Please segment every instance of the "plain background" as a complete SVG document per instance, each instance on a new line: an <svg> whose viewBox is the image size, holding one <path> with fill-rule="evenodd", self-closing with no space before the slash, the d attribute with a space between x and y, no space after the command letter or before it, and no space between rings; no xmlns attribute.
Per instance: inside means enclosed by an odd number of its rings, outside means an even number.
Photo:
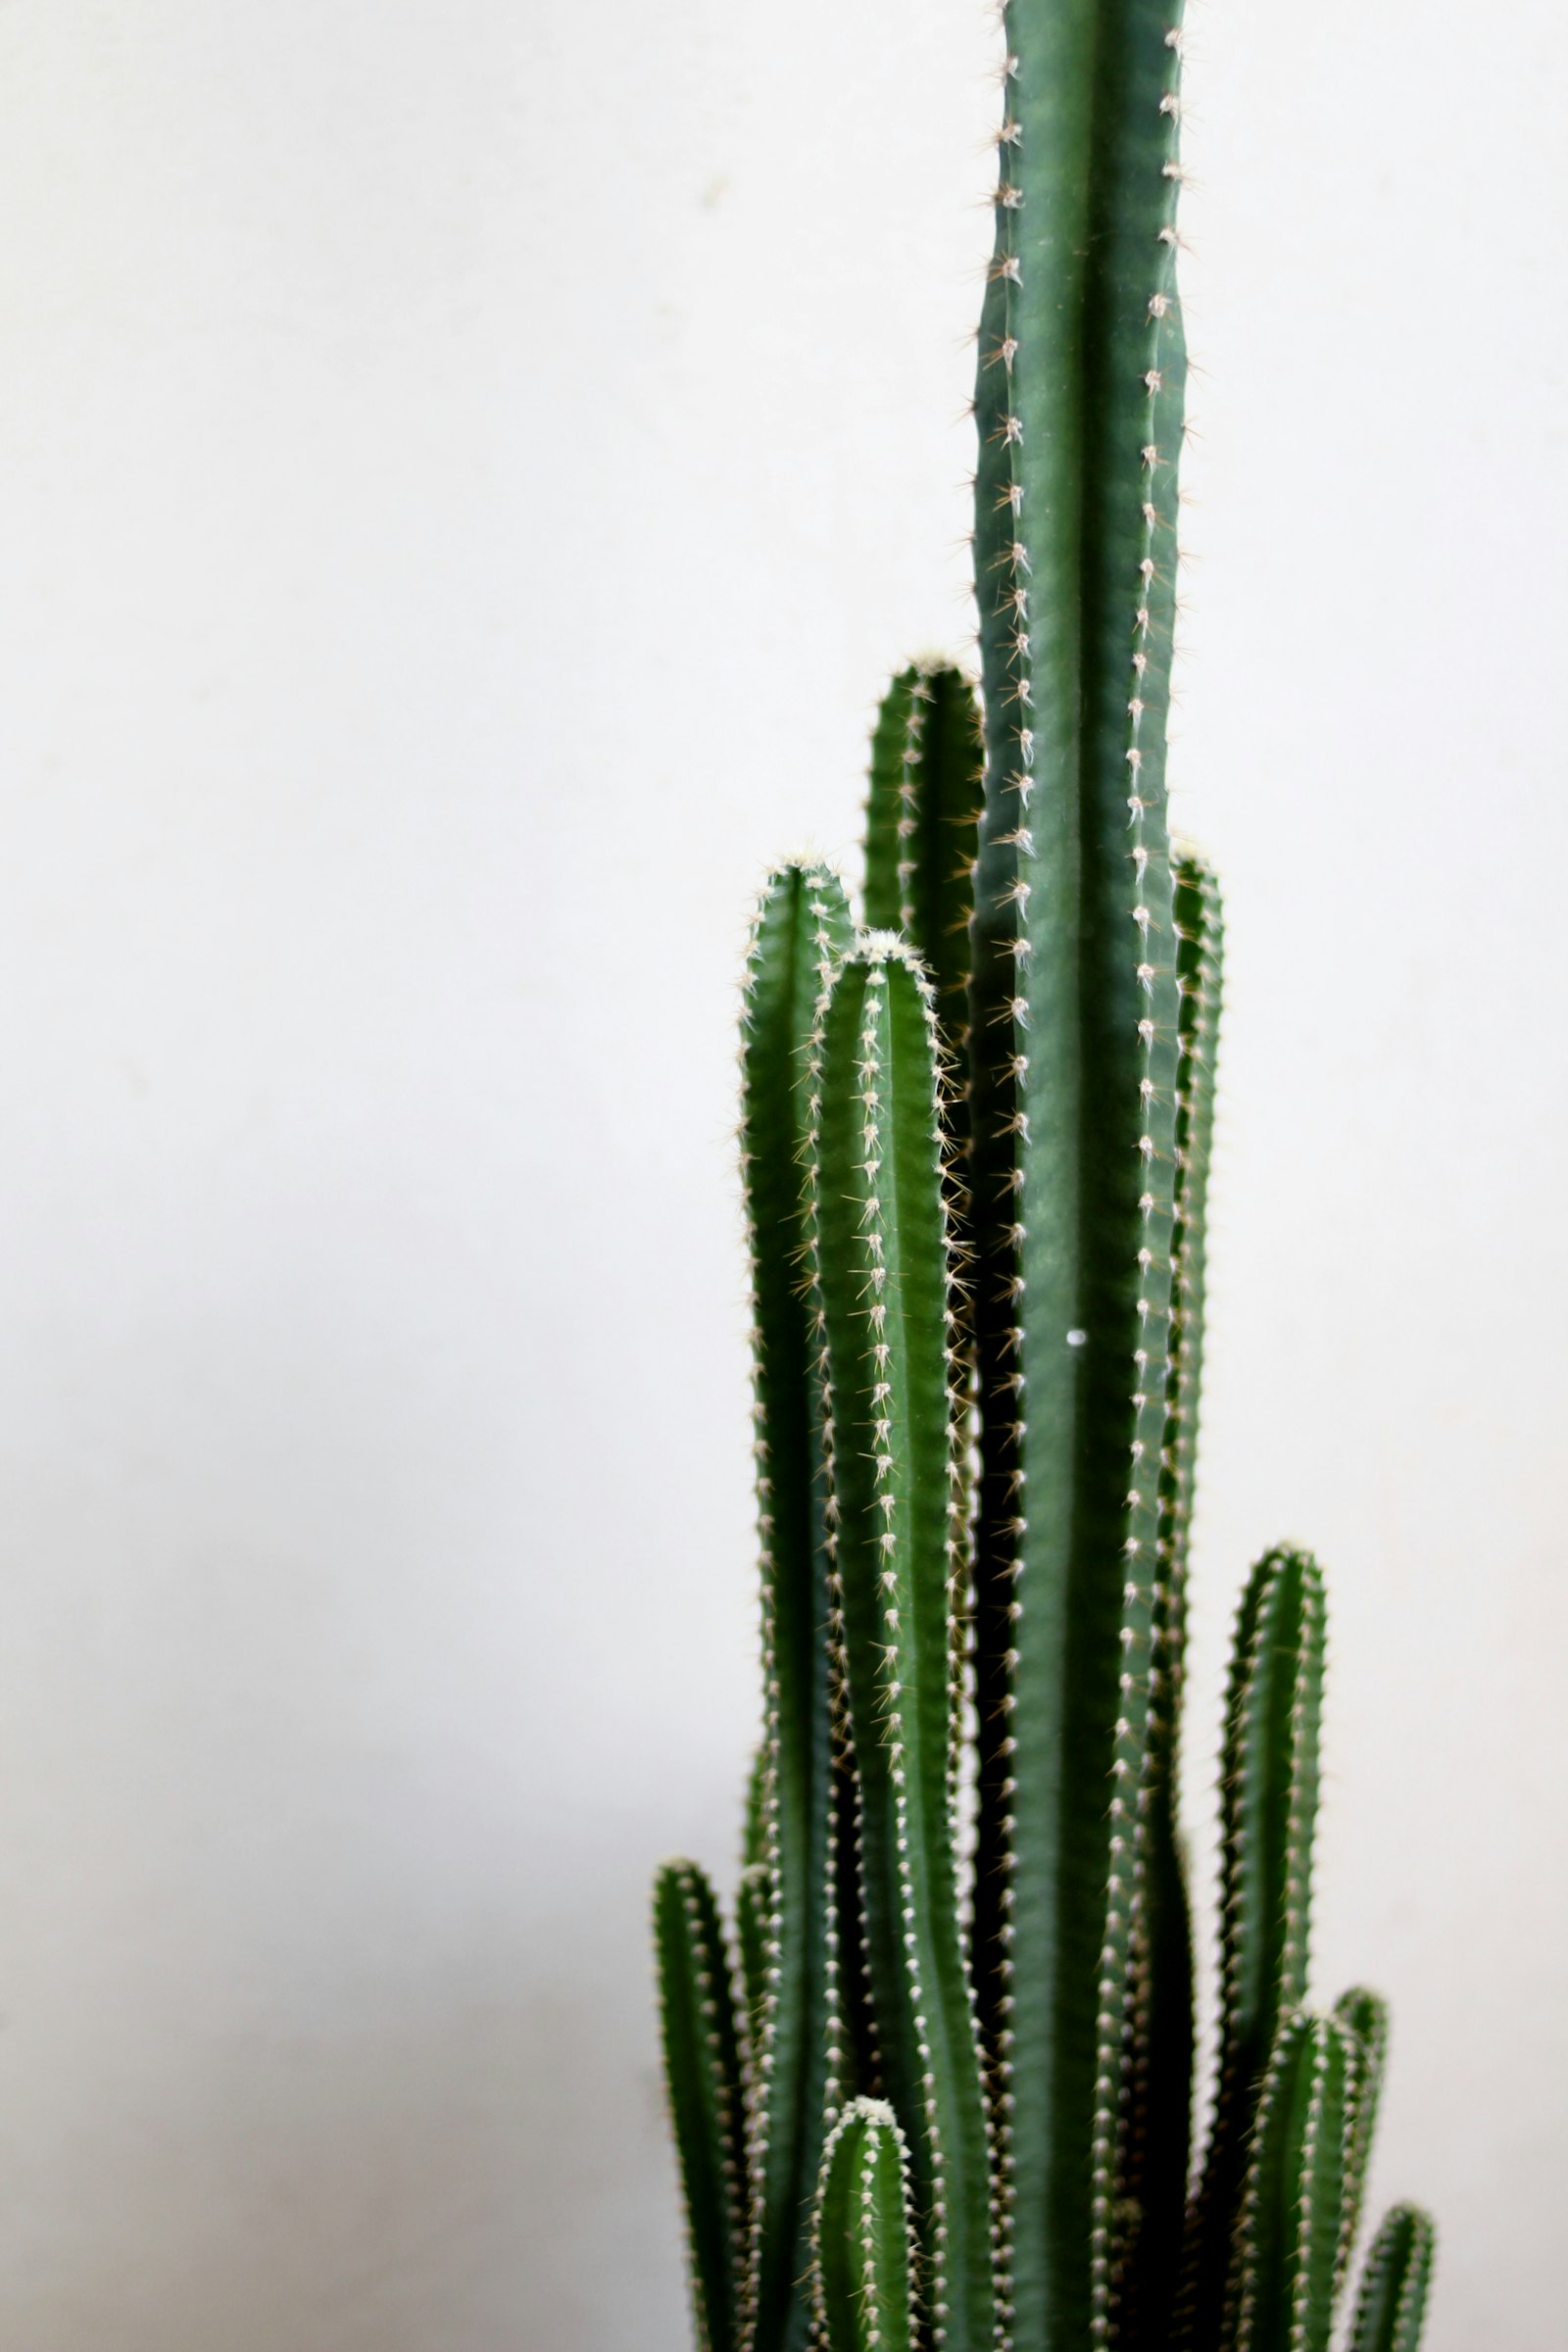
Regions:
<svg viewBox="0 0 1568 2352"><path fill-rule="evenodd" d="M41 2352L675 2352L687 2340L645 1940L648 1868L673 1848L733 1868L739 1778L757 1716L743 1288L731 1157L733 988L751 890L773 855L853 847L867 719L890 665L964 639L967 335L986 243L996 32L978 0L10 0L0 11L0 2340ZM1396 2011L1379 2186L1438 2207L1445 2235L1430 2352L1556 2347L1568 2155L1564 1084L1565 175L1568 36L1552 0L1507 0L1441 27L1410 0L1199 1L1190 33L1187 296L1196 361L1177 813L1225 873L1231 931L1190 1800L1206 1882L1214 1681L1246 1563L1276 1536L1314 1542L1331 1572L1334 1646L1318 1949L1322 1993L1367 1976Z"/></svg>

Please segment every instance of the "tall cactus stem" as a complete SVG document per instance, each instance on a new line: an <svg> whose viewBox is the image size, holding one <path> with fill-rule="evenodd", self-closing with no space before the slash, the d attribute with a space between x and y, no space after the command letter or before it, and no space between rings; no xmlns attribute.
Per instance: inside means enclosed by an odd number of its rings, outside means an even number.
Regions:
<svg viewBox="0 0 1568 2352"><path fill-rule="evenodd" d="M747 967L743 1024L743 1171L753 1273L756 1441L762 1596L764 1733L758 1791L769 1896L764 1989L756 2024L751 2108L752 2227L747 2341L753 2352L802 2352L809 2330L809 2303L801 2285L808 2267L809 2212L833 2090L835 2040L831 1909L823 1897L833 1869L832 1701L827 1644L826 1482L811 1303L802 1293L811 1039L828 971L853 935L847 900L838 879L824 867L792 865L773 874L760 902Z"/></svg>
<svg viewBox="0 0 1568 2352"><path fill-rule="evenodd" d="M1180 2341L1201 2352L1218 2340L1231 2248L1259 2088L1277 2029L1305 1996L1310 1936L1310 1870L1318 1787L1318 1744L1327 1617L1321 1575L1309 1553L1280 1548L1265 1555L1252 1573L1239 1612L1227 1698L1221 1785L1221 1978L1217 2086L1203 2172L1190 2222Z"/></svg>
<svg viewBox="0 0 1568 2352"><path fill-rule="evenodd" d="M734 2352L740 2340L745 2236L745 2171L740 2065L730 1969L715 1899L703 1872L688 1860L663 1864L656 1880L654 1911L666 2086L681 2175L695 2321L701 2352Z"/></svg>
<svg viewBox="0 0 1568 2352"><path fill-rule="evenodd" d="M1434 2267L1436 2235L1432 2220L1418 2208L1404 2203L1390 2210L1381 2224L1365 2257L1348 2352L1418 2352Z"/></svg>
<svg viewBox="0 0 1568 2352"><path fill-rule="evenodd" d="M915 2352L915 2288L906 2142L891 2107L882 2101L860 2098L844 2110L825 2147L815 2217L815 2301L819 2328L827 2352Z"/></svg>
<svg viewBox="0 0 1568 2352"><path fill-rule="evenodd" d="M1112 2328L1116 2179L1126 2122L1129 1961L1146 1838L1149 1713L1167 1408L1179 999L1164 788L1164 737L1174 612L1176 489L1185 373L1175 270L1179 37L1169 0L1010 0L995 245L980 330L976 559L988 745L987 792L977 881L971 1027L976 1349L984 1423L977 1537L977 1692L982 1740L975 1932L982 2012L1000 2070L1016 2340L1054 2348L1107 2340Z"/></svg>
<svg viewBox="0 0 1568 2352"><path fill-rule="evenodd" d="M817 1277L825 1321L838 1596L843 1662L860 1796L860 1874L868 1972L883 2087L907 2136L928 2286L931 2342L958 2352L991 2352L995 2322L987 2116L959 1916L953 1753L958 1731L952 1679L951 1613L961 1600L965 1554L960 1363L954 1342L943 1205L935 1009L929 985L904 943L876 934L837 973L822 1019L820 1121L813 1153Z"/></svg>

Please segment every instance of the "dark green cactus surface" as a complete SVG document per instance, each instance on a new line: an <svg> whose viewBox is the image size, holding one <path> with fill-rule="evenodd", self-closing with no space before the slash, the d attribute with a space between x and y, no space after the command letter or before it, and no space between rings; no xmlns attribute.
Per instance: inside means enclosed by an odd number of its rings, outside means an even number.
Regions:
<svg viewBox="0 0 1568 2352"><path fill-rule="evenodd" d="M669 2097L686 2203L696 2329L711 2352L1327 2352L1346 2303L1388 2038L1383 2002L1358 1987L1323 2016L1306 2006L1326 1596L1311 1555L1280 1547L1258 1561L1240 1606L1223 1731L1215 2078L1197 2136L1192 1913L1177 1805L1223 925L1214 874L1168 836L1164 779L1185 367L1176 262L1181 37L1172 0L1009 0L994 242L980 327L975 553L981 677L923 661L892 680L872 737L862 914L822 865L783 866L765 886L753 932L743 1021L742 1158L752 1261L764 1708L730 1944L696 1866L666 1864L655 1898ZM1397 2206L1366 2255L1352 2321L1352 2352L1416 2352L1432 2263L1431 2222Z"/></svg>

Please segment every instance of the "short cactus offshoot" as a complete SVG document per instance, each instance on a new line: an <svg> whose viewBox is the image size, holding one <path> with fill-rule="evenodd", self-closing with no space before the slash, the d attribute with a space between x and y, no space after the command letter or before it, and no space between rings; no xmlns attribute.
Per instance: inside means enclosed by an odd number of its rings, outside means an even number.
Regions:
<svg viewBox="0 0 1568 2352"><path fill-rule="evenodd" d="M1175 1808L1202 1329L1205 1197L1222 957L1219 893L1202 860L1170 848L1163 785L1185 363L1175 267L1181 42L1169 0L1009 0L996 238L979 336L976 557L982 690L948 663L915 663L892 682L873 738L863 915L825 867L782 867L762 893L747 969L742 1156L752 1255L765 1705L731 1939L696 1864L666 1864L655 1898L668 2090L685 2195L696 2326L704 2352L1327 2352L1348 2293L1387 2037L1383 2003L1357 1987L1322 2016L1306 2005L1326 1597L1314 1560L1289 1548L1263 1556L1241 1602L1224 1727L1217 2075L1205 2135L1194 2149L1192 1922ZM1416 2352L1433 2263L1431 2222L1401 2205L1374 2236L1353 2300L1352 2352Z"/></svg>

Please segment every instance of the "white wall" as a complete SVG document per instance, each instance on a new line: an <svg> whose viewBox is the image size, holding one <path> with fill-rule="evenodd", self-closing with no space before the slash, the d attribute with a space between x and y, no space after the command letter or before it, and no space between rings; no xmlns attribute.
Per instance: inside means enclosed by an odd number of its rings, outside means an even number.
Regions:
<svg viewBox="0 0 1568 2352"><path fill-rule="evenodd" d="M0 2340L33 2352L672 2352L686 2340L644 1940L648 1866L674 1847L728 1865L754 1700L743 1287L730 1166L732 986L750 888L772 854L851 842L871 699L900 656L963 638L966 334L985 237L992 33L979 1L632 0L11 0L0 14ZM1325 0L1311 13L1200 0L1190 49L1193 572L1177 755L1181 814L1228 878L1232 948L1202 1534L1195 1820L1204 1814L1217 1647L1246 1560L1277 1534L1315 1541L1332 1571L1336 1637L1320 1931L1323 1990L1364 1974L1396 2001L1382 2182L1440 2208L1446 2246L1430 2352L1557 2345L1565 2111L1565 1293L1561 737L1568 308L1562 299L1568 39L1550 0L1506 0L1446 29L1410 0Z"/></svg>

